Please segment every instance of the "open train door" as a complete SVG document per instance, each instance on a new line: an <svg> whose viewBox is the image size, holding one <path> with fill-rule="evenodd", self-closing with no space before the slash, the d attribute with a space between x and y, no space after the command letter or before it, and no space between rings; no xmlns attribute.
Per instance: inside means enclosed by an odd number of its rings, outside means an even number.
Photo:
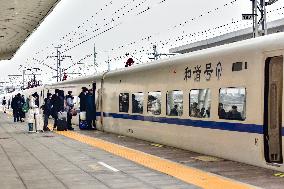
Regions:
<svg viewBox="0 0 284 189"><path fill-rule="evenodd" d="M96 127L96 106L97 108L96 103L96 82L93 82L92 86L93 90L93 102L95 109L94 107L94 112L95 116L94 114L93 126Z"/></svg>
<svg viewBox="0 0 284 189"><path fill-rule="evenodd" d="M275 56L273 57L268 57L265 62L265 88L264 95L265 93L264 106L264 144L265 158L268 163L283 163L282 150L282 111L283 77L283 56Z"/></svg>

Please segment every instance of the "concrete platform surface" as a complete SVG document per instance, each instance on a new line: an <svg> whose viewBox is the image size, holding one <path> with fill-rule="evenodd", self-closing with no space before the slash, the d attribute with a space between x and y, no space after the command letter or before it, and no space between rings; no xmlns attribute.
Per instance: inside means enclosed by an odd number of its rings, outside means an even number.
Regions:
<svg viewBox="0 0 284 189"><path fill-rule="evenodd" d="M90 188L97 189L195 189L200 188L195 185L183 182L175 178L143 166L80 142L65 137L52 132L38 133L27 133L25 123L13 123L11 117L4 114L0 114L0 189L14 189L29 188L40 189L47 188L52 189L63 188L86 189Z"/></svg>
<svg viewBox="0 0 284 189"><path fill-rule="evenodd" d="M32 133L28 133L26 123L13 123L10 114L0 114L0 163L1 167L0 176L0 188L108 188L160 189L183 189L202 188L206 189L249 188L282 189L284 185L284 174L275 171L208 156L184 150L153 143L133 138L130 136L124 136L98 131L81 131L78 127L74 125L75 131Z"/></svg>

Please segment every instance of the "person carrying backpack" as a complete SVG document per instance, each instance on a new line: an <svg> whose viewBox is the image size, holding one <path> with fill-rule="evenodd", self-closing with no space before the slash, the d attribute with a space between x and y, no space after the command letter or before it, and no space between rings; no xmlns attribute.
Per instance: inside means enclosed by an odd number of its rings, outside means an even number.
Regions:
<svg viewBox="0 0 284 189"><path fill-rule="evenodd" d="M13 108L13 112L14 122L16 122L20 121L20 112L19 112L21 109L22 108L21 95L19 92L12 100L11 105L12 110Z"/></svg>

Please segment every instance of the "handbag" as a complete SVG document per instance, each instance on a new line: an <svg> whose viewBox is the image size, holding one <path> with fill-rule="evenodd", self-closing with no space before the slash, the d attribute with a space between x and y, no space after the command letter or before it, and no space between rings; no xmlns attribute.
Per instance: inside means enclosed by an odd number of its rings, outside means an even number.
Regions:
<svg viewBox="0 0 284 189"><path fill-rule="evenodd" d="M58 112L57 117L58 115L58 119L66 119L67 117L67 112Z"/></svg>
<svg viewBox="0 0 284 189"><path fill-rule="evenodd" d="M69 112L71 116L76 116L77 114L77 110L74 108L72 108Z"/></svg>
<svg viewBox="0 0 284 189"><path fill-rule="evenodd" d="M80 112L80 120L86 120L86 112L84 111L82 112Z"/></svg>

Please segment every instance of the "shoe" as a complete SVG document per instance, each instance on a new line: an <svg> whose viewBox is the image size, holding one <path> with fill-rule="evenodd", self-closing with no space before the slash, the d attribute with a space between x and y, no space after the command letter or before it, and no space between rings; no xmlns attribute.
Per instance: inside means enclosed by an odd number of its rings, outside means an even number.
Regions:
<svg viewBox="0 0 284 189"><path fill-rule="evenodd" d="M68 130L74 130L74 128L70 127L72 128L68 128Z"/></svg>
<svg viewBox="0 0 284 189"><path fill-rule="evenodd" d="M45 131L49 131L51 130L47 127L47 128L42 129Z"/></svg>
<svg viewBox="0 0 284 189"><path fill-rule="evenodd" d="M88 128L88 130L98 130L95 128Z"/></svg>

